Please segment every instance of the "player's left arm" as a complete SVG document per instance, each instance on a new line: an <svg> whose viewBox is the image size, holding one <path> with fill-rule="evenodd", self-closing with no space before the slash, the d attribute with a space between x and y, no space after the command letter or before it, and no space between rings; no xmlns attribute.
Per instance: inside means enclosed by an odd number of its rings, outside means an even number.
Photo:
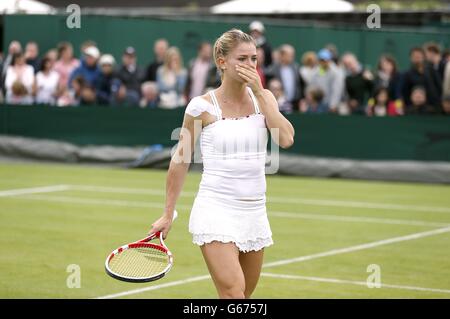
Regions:
<svg viewBox="0 0 450 319"><path fill-rule="evenodd" d="M271 92L263 87L259 76L255 69L248 65L244 64L238 64L237 69L238 73L245 81L252 90L257 100L260 110L266 118L266 124L271 133L274 140L281 148L288 148L293 145L295 131L292 125L283 115L279 110L278 104L275 98Z"/></svg>

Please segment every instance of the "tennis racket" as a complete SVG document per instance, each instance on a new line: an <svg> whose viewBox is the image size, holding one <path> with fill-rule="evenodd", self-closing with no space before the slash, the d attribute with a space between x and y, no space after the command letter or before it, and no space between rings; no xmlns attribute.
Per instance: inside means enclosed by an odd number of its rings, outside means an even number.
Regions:
<svg viewBox="0 0 450 319"><path fill-rule="evenodd" d="M107 274L116 279L128 282L148 282L157 280L162 278L171 270L173 263L173 255L165 244L163 238L163 233L158 231L138 241L121 246L112 252L107 258L105 262L105 269ZM159 244L149 242L156 239L159 239ZM173 217L174 221L178 214L175 210Z"/></svg>

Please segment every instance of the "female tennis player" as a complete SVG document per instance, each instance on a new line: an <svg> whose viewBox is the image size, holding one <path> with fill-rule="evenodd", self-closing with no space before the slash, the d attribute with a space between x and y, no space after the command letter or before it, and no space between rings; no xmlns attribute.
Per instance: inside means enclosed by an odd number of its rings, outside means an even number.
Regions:
<svg viewBox="0 0 450 319"><path fill-rule="evenodd" d="M290 122L279 112L277 102L271 92L263 88L256 67L256 45L253 38L240 30L234 29L226 32L217 39L214 46L214 60L221 73L222 81L220 87L204 95L193 98L186 108L180 142L169 166L166 184L166 202L164 214L154 223L150 232L162 231L165 238L171 227L173 211L183 186L196 140L200 135L200 144L204 169L198 192L191 211L189 229L193 236L193 242L200 246L204 258L220 298L249 298L257 285L262 265L264 248L273 244L271 231L266 212L266 196L265 163L268 135L268 129L278 129L278 134L271 132L275 142L282 148L289 148L293 143L294 129ZM201 122L200 131L193 128ZM188 158L182 153L190 150ZM173 160L177 156L186 160Z"/></svg>

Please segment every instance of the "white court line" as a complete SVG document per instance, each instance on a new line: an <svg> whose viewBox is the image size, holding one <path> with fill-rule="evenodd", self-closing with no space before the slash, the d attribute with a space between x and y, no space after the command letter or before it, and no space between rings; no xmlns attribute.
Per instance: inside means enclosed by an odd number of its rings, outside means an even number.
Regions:
<svg viewBox="0 0 450 319"><path fill-rule="evenodd" d="M291 275L268 273L261 273L261 276L266 277L286 279L302 280L311 281L330 283L343 284L349 284L363 286L367 287L367 282L361 281L341 280L343 279L327 278L317 277L303 276ZM385 284L381 283L381 288L386 288L407 290L420 291L430 292L443 293L450 294L450 290L446 289L429 288L412 286Z"/></svg>
<svg viewBox="0 0 450 319"><path fill-rule="evenodd" d="M288 264L300 262L335 255L372 248L384 245L405 241L426 237L448 232L450 232L450 227L446 227L429 231L412 234L373 242L339 249L335 249L320 253L290 259L282 260L275 262L263 264L263 268L273 267ZM198 281L207 279L210 277L206 275L205 276L193 277L178 281L170 282L166 284L155 286L151 286L110 295L97 298L115 298L121 296L126 296L152 290L168 287L163 285L175 286L184 284L191 281L190 280Z"/></svg>
<svg viewBox="0 0 450 319"><path fill-rule="evenodd" d="M41 193L45 193L70 190L71 186L67 185L54 185L50 186L37 187L29 188L16 189L8 190L1 190L0 193L0 197L16 196L21 195L30 194Z"/></svg>
<svg viewBox="0 0 450 319"><path fill-rule="evenodd" d="M205 280L210 278L210 276L208 275L204 275L202 276L192 277L187 279L169 282L164 284L156 285L143 288L140 288L120 293L112 294L95 298L96 299L109 299L126 296L134 294L137 294L142 292L155 290L163 288L181 285L193 282Z"/></svg>
<svg viewBox="0 0 450 319"><path fill-rule="evenodd" d="M376 209L401 210L450 213L450 207L434 206L408 205L388 203L379 203L356 201L334 200L312 199L304 199L291 197L277 196L268 196L266 201L276 203L289 203L321 206L344 207ZM165 197L165 191L158 189L154 189L150 188L146 189L96 186L82 185L69 185L73 190L107 192L116 193L160 195ZM197 192L183 192L180 196L195 196Z"/></svg>
<svg viewBox="0 0 450 319"><path fill-rule="evenodd" d="M323 220L345 222L351 222L372 223L415 226L440 227L448 226L448 223L443 223L414 220L403 220L382 218L360 217L336 215L313 214L299 213L294 213L279 211L273 211L269 210L269 217L293 218L297 218L317 220ZM24 195L20 198L31 200L36 200L77 204L116 206L125 207L148 208L164 209L165 205L161 203L141 201L133 201L110 199L105 199L85 198L69 196L36 195L35 195ZM190 205L177 204L176 208L189 210L192 209Z"/></svg>
<svg viewBox="0 0 450 319"><path fill-rule="evenodd" d="M378 218L369 217L353 216L333 215L318 213L296 213L277 211L273 211L269 210L269 216L291 218L334 221L349 222L375 223L380 224L405 225L416 226L420 226L441 227L450 226L450 223L431 222L425 221L400 219Z"/></svg>
<svg viewBox="0 0 450 319"><path fill-rule="evenodd" d="M381 246L389 244L401 242L431 236L444 233L450 232L450 227L445 227L441 228L423 232L382 240L340 249L336 249L316 254L289 259L268 263L263 265L264 268L279 266L294 263L301 262L309 260L346 253L368 249Z"/></svg>

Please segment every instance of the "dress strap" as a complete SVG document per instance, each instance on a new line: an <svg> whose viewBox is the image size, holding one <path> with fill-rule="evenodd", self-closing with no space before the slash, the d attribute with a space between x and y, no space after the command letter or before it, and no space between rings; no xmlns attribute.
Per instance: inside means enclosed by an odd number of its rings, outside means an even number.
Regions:
<svg viewBox="0 0 450 319"><path fill-rule="evenodd" d="M255 108L255 112L256 114L260 114L260 111L259 106L253 92L250 87L247 87L248 90L253 103Z"/></svg>
<svg viewBox="0 0 450 319"><path fill-rule="evenodd" d="M220 107L218 103L218 101L215 95L214 90L211 90L209 93L210 96L213 103L213 104L217 118L217 120L221 120L221 116Z"/></svg>

